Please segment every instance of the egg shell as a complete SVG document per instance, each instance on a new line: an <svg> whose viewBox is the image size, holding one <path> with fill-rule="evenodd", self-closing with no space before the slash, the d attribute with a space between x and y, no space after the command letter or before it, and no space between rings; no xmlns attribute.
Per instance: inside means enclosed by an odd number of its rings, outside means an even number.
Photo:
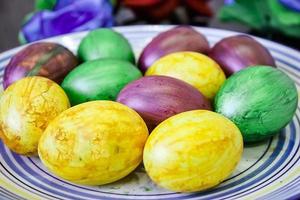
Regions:
<svg viewBox="0 0 300 200"><path fill-rule="evenodd" d="M7 88L1 98L0 105L0 135L3 142L13 151L20 154L30 155L37 153L37 148L40 137L50 121L54 119L59 114L70 107L69 101L66 94L61 87L54 82L46 78L34 76L24 78L16 82Z"/></svg>
<svg viewBox="0 0 300 200"><path fill-rule="evenodd" d="M135 63L135 59L133 51L131 46L125 37L121 34L111 29L105 28L95 30L91 31L88 35L83 38L79 46L78 51L78 56L81 61L89 61L98 59L102 58L106 58L119 59L131 62L131 63Z"/></svg>
<svg viewBox="0 0 300 200"><path fill-rule="evenodd" d="M148 128L151 130L161 122L170 117L176 114L186 111L200 109L211 109L210 103L197 89L181 80L170 77L164 76L147 76L139 79L129 84L120 92L118 96L117 101L126 105L130 107L136 111L140 114L147 124Z"/></svg>
<svg viewBox="0 0 300 200"><path fill-rule="evenodd" d="M89 61L82 64L67 75L62 84L63 89L65 90L69 98L72 105L94 100L115 100L118 94L122 88L130 82L139 78L142 76L141 72L133 65L127 61L110 59L98 59L100 60Z"/></svg>
<svg viewBox="0 0 300 200"><path fill-rule="evenodd" d="M255 142L269 138L278 132L290 122L296 111L298 99L297 90L293 80L284 73L276 68L265 66L251 66L253 67L243 69L230 77L224 84L216 96L215 101L215 110L233 121L238 126L242 133L245 142Z"/></svg>
<svg viewBox="0 0 300 200"><path fill-rule="evenodd" d="M148 131L145 123L139 115L133 110L119 103L110 101L92 101L75 106L64 112L51 122L40 139L38 151L42 162L49 170L60 177L72 182L79 184L90 185L99 185L109 183L120 179L132 172L141 162L144 145L148 136Z"/></svg>
<svg viewBox="0 0 300 200"><path fill-rule="evenodd" d="M143 50L139 58L138 65L142 72L145 72L155 61L164 56L171 53L183 51L192 51L202 53L208 53L209 49L209 44L205 36L195 30L190 26L184 25L180 25L182 26L177 26L167 31L161 33L154 37L151 42L147 44L147 45Z"/></svg>
<svg viewBox="0 0 300 200"><path fill-rule="evenodd" d="M210 111L202 110L195 110L178 114L164 121L153 130L148 139L145 146L143 160L146 171L152 180L160 186L172 191L181 192L191 192L200 191L211 188L219 184L229 176L235 168L241 157L243 149L243 143L242 136L238 128L228 119L219 114Z"/></svg>
<svg viewBox="0 0 300 200"><path fill-rule="evenodd" d="M210 51L208 55L219 64L227 76L229 76L234 73L243 69L250 66L260 65L264 65L275 66L275 61L270 53L267 48L266 48L256 40L254 38L247 35L237 35L233 36L227 37L223 39L216 43Z"/></svg>
<svg viewBox="0 0 300 200"><path fill-rule="evenodd" d="M190 84L199 90L203 95L209 99L213 99L218 90L225 80L225 75L217 63L210 58L204 55L199 53L191 52L185 51L187 52L178 52L167 55L161 58L154 63L146 72L146 76L153 75L163 75L172 77L177 78L186 82Z"/></svg>
<svg viewBox="0 0 300 200"><path fill-rule="evenodd" d="M8 64L5 69L3 77L3 87L6 88L11 84L18 80L23 78L27 76L34 76L34 75L46 77L60 84L64 78L71 70L77 66L78 62L76 58L71 51L59 44L47 42L38 42L29 45L23 49L13 56Z"/></svg>

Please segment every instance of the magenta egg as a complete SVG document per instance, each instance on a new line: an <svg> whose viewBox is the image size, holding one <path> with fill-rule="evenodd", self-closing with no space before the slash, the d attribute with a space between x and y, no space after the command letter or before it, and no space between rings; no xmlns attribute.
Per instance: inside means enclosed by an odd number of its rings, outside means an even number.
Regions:
<svg viewBox="0 0 300 200"><path fill-rule="evenodd" d="M118 96L117 101L130 107L139 113L146 123L149 129L151 130L161 122L170 117L179 113L192 110L201 109L211 110L211 105L209 101L195 88L187 83L175 78L164 76L147 76L139 79L129 84L120 92Z"/></svg>

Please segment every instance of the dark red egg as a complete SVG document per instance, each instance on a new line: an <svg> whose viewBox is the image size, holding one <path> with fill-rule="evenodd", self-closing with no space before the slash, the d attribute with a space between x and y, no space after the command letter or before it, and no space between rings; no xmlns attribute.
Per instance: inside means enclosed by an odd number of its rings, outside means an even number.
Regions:
<svg viewBox="0 0 300 200"><path fill-rule="evenodd" d="M30 45L26 47L13 56L8 64L5 69L3 79L3 87L6 88L11 84L20 79L27 76L32 76L36 75L46 77L60 84L66 75L74 68L78 65L77 59L71 51L59 44L47 42L39 42Z"/></svg>
<svg viewBox="0 0 300 200"><path fill-rule="evenodd" d="M275 66L275 62L272 56L268 50L261 44L257 41L251 37L246 35L237 35L229 37L223 39L214 45L209 54L209 56L213 59L220 65L227 76L229 76L234 73L243 69L250 66L261 65Z"/></svg>

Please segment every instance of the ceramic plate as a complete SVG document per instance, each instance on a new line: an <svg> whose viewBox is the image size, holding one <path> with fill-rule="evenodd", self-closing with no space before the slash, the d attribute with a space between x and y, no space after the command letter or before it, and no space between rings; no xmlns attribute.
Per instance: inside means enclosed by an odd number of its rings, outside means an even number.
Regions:
<svg viewBox="0 0 300 200"><path fill-rule="evenodd" d="M204 192L192 193L176 193L159 188L150 180L141 166L128 176L120 181L107 185L94 187L78 185L62 180L49 172L41 163L38 157L28 157L20 156L12 152L8 149L0 141L0 167L1 171L0 178L0 198L16 200L21 199L68 199L72 200L95 199L163 199L167 200L182 199L270 199L300 199L300 129L299 125L300 119L300 109L298 105L297 112L290 124L286 127L276 136L267 141L251 145L246 145L241 162L230 177L217 187ZM300 53L288 47L269 41L257 38L264 46L268 48L275 59L278 68L288 74L295 81L299 92L300 84ZM170 26L133 26L129 27L120 27L115 29L128 38L134 49L137 58L143 47L157 34L172 27ZM87 33L83 32L53 38L46 40L61 43L76 53L79 42ZM238 34L235 32L206 28L195 28L199 31L206 35L211 45L225 37ZM2 77L4 68L12 56L23 47L15 48L0 55L0 80L2 86Z"/></svg>

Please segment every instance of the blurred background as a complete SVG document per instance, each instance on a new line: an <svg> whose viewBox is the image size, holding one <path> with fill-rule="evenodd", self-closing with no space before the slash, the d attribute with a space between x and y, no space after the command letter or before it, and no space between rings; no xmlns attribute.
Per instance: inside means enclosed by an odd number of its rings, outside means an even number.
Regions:
<svg viewBox="0 0 300 200"><path fill-rule="evenodd" d="M248 33L278 42L300 50L300 0L235 0L137 0L42 0L0 0L0 52L4 51L22 44L57 35L66 33L92 29L100 27L104 27L145 24L190 24L196 26L212 27ZM94 3L100 6L90 6ZM89 7L87 1L91 1Z"/></svg>

